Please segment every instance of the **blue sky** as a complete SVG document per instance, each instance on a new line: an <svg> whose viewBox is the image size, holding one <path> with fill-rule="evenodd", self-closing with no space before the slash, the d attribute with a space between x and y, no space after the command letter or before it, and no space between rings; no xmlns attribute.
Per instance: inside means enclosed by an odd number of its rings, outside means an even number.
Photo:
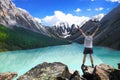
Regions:
<svg viewBox="0 0 120 80"><path fill-rule="evenodd" d="M33 16L40 19L41 23L45 24L46 25L52 25L59 21L61 21L63 20L59 18L63 16L65 16L62 18L66 18L70 17L76 19L77 19L77 17L81 18L85 17L83 18L91 18L96 15L103 14L105 15L106 14L109 12L120 3L120 0L13 0L13 1L17 7L18 7L22 8L26 10ZM80 20L76 20L74 21L78 21ZM60 15L62 16L57 16ZM66 21L67 22L68 18ZM53 21L50 21L51 20Z"/></svg>

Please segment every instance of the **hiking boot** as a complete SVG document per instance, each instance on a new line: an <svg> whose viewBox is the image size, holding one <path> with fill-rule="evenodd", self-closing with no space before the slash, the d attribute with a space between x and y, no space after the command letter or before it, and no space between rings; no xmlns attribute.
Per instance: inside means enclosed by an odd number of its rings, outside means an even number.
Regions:
<svg viewBox="0 0 120 80"><path fill-rule="evenodd" d="M81 66L81 68L82 70L85 66L83 63Z"/></svg>

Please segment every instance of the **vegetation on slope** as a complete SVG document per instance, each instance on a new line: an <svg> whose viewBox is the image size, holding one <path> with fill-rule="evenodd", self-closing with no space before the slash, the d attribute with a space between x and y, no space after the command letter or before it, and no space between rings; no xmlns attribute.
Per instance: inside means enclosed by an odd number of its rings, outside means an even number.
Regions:
<svg viewBox="0 0 120 80"><path fill-rule="evenodd" d="M29 49L38 48L50 46L57 45L67 44L70 42L56 38L46 36L39 33L34 32L23 28L17 27L12 28L14 29L10 29L4 26L0 25L0 51L6 51L10 50L8 51L14 50Z"/></svg>

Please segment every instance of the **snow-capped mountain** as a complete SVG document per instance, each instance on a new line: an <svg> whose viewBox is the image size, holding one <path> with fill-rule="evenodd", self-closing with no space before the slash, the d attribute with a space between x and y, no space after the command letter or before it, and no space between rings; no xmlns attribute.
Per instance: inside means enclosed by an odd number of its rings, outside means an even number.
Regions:
<svg viewBox="0 0 120 80"><path fill-rule="evenodd" d="M74 34L75 32L76 34L77 29L75 24L72 24L71 27L68 23L64 22L59 22L61 23L57 23L55 26L51 27L52 28L48 30L51 32L50 30L53 30L51 31L55 33L54 34L62 38L65 38Z"/></svg>
<svg viewBox="0 0 120 80"><path fill-rule="evenodd" d="M66 22L60 22L58 23L54 26L48 29L51 33L52 31L52 34L56 35L62 38L66 38L73 35L78 31L77 26L77 24L74 24L70 25ZM89 20L86 20L84 21L83 22L78 25L81 26L87 21Z"/></svg>
<svg viewBox="0 0 120 80"><path fill-rule="evenodd" d="M71 36L74 36L74 34L76 34L78 32L78 29L77 29L77 24L72 24L72 25L70 25L67 22L58 22L58 23L57 22L56 25L51 28L51 29L48 29L49 31L52 32L52 34L59 36L59 37L62 37L62 38L68 38L69 37L70 38ZM85 25L87 23L87 24L91 24L91 27L94 26L94 23L96 23L99 22L103 18L104 14L99 14L92 17L92 19L89 20L88 19L84 20L83 22L79 23L79 25L80 27L87 26ZM86 29L88 29L87 27ZM88 25L87 25L88 26Z"/></svg>

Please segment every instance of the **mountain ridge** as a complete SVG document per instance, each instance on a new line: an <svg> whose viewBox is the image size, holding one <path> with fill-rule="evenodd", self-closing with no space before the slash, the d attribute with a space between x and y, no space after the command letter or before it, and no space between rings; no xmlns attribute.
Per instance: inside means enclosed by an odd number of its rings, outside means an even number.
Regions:
<svg viewBox="0 0 120 80"><path fill-rule="evenodd" d="M25 10L21 8L16 7L14 3L10 0L0 0L0 16L1 20L0 18L0 24L7 26L7 27L12 28L13 26L22 27L26 29L32 30L32 31L41 33L42 34L50 36L47 30L37 21L35 21L37 20L33 18L35 17L33 17L29 14L30 13Z"/></svg>
<svg viewBox="0 0 120 80"><path fill-rule="evenodd" d="M118 50L120 50L120 35L119 37L120 31L120 26L119 28L120 24L120 14L119 16L120 12L120 5L117 6L117 7L112 10L106 15L100 20L102 21L95 22L95 23L91 21L86 22L81 28L84 32L89 31L92 33L96 28L98 24L102 24L101 25L95 37L94 38L94 45L99 46L103 46ZM83 44L83 38L81 33L79 32L77 32L77 33L72 36L71 36L66 39L71 40L73 40L71 41L77 42L81 44Z"/></svg>
<svg viewBox="0 0 120 80"><path fill-rule="evenodd" d="M14 3L10 0L0 0L0 52L3 51L7 51L20 50L29 49L40 48L49 46L62 45L68 44L71 43L66 40L62 40L64 39L57 38L51 35L45 27L41 24L31 15L25 10L21 8L16 7Z"/></svg>

